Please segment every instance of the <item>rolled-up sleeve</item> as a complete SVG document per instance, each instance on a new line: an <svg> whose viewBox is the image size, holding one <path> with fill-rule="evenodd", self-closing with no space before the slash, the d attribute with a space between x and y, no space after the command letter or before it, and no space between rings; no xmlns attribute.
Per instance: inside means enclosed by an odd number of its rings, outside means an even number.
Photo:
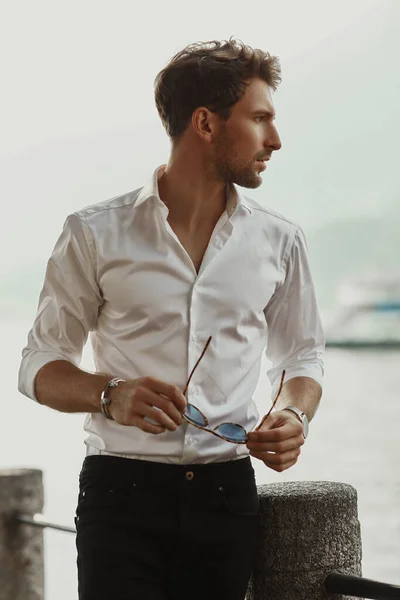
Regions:
<svg viewBox="0 0 400 600"><path fill-rule="evenodd" d="M286 372L285 381L295 377L302 376L313 378L321 385L323 377L323 358L325 346L324 334L318 310L314 286L310 270L305 239L303 231L297 227L292 243L288 245L288 251L283 266L286 274L283 283L275 292L265 311L268 329L268 334L266 354L273 366L267 371L272 387L272 397L276 394L283 368Z"/></svg>
<svg viewBox="0 0 400 600"><path fill-rule="evenodd" d="M83 348L87 340L89 332L95 328L102 299L95 275L95 251L90 232L85 222L77 214L72 214L66 220L61 234L57 241L47 265L44 283L39 299L37 314L31 330L28 335L27 345L23 350L18 379L18 388L21 393L35 400L35 378L38 372L45 364L57 360L66 360L78 366L81 360Z"/></svg>

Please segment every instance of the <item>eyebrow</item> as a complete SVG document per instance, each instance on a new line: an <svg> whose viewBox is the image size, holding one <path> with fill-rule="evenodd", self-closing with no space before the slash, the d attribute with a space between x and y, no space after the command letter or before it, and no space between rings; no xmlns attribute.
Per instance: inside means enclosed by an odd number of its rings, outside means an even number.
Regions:
<svg viewBox="0 0 400 600"><path fill-rule="evenodd" d="M264 109L258 110L252 112L252 116L261 115L273 118L274 120L276 117L276 116L275 112L273 112Z"/></svg>

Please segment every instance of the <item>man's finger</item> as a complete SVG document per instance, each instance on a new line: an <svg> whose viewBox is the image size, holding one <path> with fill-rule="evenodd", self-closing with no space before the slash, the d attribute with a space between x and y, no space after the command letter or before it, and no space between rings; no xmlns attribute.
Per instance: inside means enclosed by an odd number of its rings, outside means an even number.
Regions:
<svg viewBox="0 0 400 600"><path fill-rule="evenodd" d="M159 434L165 432L165 428L164 426L152 424L142 419L139 420L135 424L136 427L147 433L155 434Z"/></svg>
<svg viewBox="0 0 400 600"><path fill-rule="evenodd" d="M177 428L177 424L165 413L161 410L153 406L144 403L140 408L140 414L151 419L156 423L167 429L174 432Z"/></svg>
<svg viewBox="0 0 400 600"><path fill-rule="evenodd" d="M186 408L186 398L177 386L170 384L153 377L144 377L139 379L140 385L157 393L166 397L171 400L181 414Z"/></svg>
<svg viewBox="0 0 400 600"><path fill-rule="evenodd" d="M300 449L294 449L296 450L291 450L287 452L282 453L262 452L255 452L251 454L256 458L258 458L261 460L266 461L271 464L278 464L283 463L290 462L297 459L300 454Z"/></svg>
<svg viewBox="0 0 400 600"><path fill-rule="evenodd" d="M300 454L300 449L293 450L283 453L259 452L250 452L251 456L260 460L264 462L268 466L277 466L285 464L294 464L297 460Z"/></svg>
<svg viewBox="0 0 400 600"><path fill-rule="evenodd" d="M266 466L271 469L279 473L284 471L290 468L296 464L297 463L297 459L293 460L283 463L276 464L272 463L268 463L267 461L263 461L265 465Z"/></svg>
<svg viewBox="0 0 400 600"><path fill-rule="evenodd" d="M254 452L279 452L277 453L287 452L296 449L305 442L303 438L299 439L297 435L293 437L283 441L273 442L267 442L247 441L247 448Z"/></svg>
<svg viewBox="0 0 400 600"><path fill-rule="evenodd" d="M302 431L301 425L299 422L299 427L295 427L297 426L291 422L279 427L271 429L262 429L257 431L249 432L248 436L248 440L254 442L262 442L267 443L280 442L289 439L293 437L297 437Z"/></svg>
<svg viewBox="0 0 400 600"><path fill-rule="evenodd" d="M150 406L158 408L166 414L177 426L181 425L182 421L181 413L172 402L170 399L162 395L156 393L148 389L142 389L142 400Z"/></svg>

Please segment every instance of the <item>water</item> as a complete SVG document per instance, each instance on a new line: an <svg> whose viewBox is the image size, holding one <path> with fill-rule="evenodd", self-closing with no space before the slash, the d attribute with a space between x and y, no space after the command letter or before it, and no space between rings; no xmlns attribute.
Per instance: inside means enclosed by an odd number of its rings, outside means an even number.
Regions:
<svg viewBox="0 0 400 600"><path fill-rule="evenodd" d="M324 396L297 465L281 475L268 469L258 460L253 461L258 483L301 480L325 480L347 482L358 490L359 519L361 523L363 544L363 573L365 577L400 585L400 438L399 365L400 353L371 351L357 352L329 350L326 356L326 370ZM46 502L44 513L48 519L60 523L72 525L78 487L78 475L84 455L83 416L62 414L38 405L19 394L16 385L21 350L31 323L0 323L0 335L3 342L2 363L2 389L3 405L0 426L0 467L30 467L43 469ZM74 535L49 530L45 532L46 596L48 600L70 600L77 597ZM270 400L270 387L267 377L263 374L255 396L260 412L265 413ZM90 355L86 350L83 365L91 369Z"/></svg>

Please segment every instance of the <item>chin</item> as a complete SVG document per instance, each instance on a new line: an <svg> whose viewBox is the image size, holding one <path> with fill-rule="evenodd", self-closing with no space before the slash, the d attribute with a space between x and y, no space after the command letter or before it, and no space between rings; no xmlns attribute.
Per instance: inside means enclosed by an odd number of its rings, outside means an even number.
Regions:
<svg viewBox="0 0 400 600"><path fill-rule="evenodd" d="M258 188L262 184L262 180L261 176L253 171L254 172L248 173L244 176L243 175L236 177L232 182L242 187L250 189L254 189Z"/></svg>

